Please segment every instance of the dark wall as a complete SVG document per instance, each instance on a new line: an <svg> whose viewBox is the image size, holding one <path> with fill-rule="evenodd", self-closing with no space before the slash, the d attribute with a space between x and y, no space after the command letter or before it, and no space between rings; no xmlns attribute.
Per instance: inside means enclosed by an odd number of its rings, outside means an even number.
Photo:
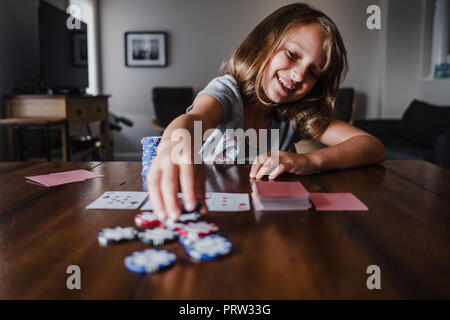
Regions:
<svg viewBox="0 0 450 320"><path fill-rule="evenodd" d="M39 49L38 26L38 0L2 0L0 3L0 107L0 116L4 118L4 106L2 96L6 94L11 94L15 83L20 80L37 77L39 73ZM7 146L5 130L3 128L0 132L0 161L7 161Z"/></svg>

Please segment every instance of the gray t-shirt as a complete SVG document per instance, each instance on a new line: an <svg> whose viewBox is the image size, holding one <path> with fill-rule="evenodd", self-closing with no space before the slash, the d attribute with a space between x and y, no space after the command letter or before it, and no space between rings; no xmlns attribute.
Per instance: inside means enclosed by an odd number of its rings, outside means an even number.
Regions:
<svg viewBox="0 0 450 320"><path fill-rule="evenodd" d="M212 134L205 141L200 151L204 162L209 163L215 162L238 163L251 163L256 155L262 153L272 150L280 150L284 151L295 152L295 148L294 144L300 138L286 121L278 121L275 117L272 121L271 130L247 131L244 134L244 106L237 82L231 75L227 74L215 78L201 91L196 95L209 94L215 97L219 102L223 109L223 113L221 121ZM193 108L193 104L187 108L187 113ZM248 139L251 143L246 143Z"/></svg>

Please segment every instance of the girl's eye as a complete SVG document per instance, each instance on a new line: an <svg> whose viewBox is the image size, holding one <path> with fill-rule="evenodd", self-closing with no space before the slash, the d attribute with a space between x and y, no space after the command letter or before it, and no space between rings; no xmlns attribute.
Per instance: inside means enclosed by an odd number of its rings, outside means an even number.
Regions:
<svg viewBox="0 0 450 320"><path fill-rule="evenodd" d="M287 50L289 58L293 60L296 60L298 57L296 54L289 50Z"/></svg>

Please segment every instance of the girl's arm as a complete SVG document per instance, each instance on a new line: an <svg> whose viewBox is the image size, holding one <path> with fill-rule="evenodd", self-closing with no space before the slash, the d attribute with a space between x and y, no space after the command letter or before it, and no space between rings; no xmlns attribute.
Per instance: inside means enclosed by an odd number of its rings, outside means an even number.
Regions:
<svg viewBox="0 0 450 320"><path fill-rule="evenodd" d="M276 165L276 167L269 176L269 179L274 179L282 173L287 172L298 174L307 174L316 171L334 169L341 169L357 167L374 164L382 162L386 159L386 153L383 144L375 137L357 128L339 120L332 120L327 128L318 140L329 147L322 149L302 154L280 151L258 156L252 166L250 174L250 178L261 178L267 173Z"/></svg>
<svg viewBox="0 0 450 320"><path fill-rule="evenodd" d="M375 137L357 128L342 121L337 120L333 120L318 140L329 147L304 154L309 160L313 168L317 170L341 169L364 166L383 162L386 158L386 153L383 144Z"/></svg>
<svg viewBox="0 0 450 320"><path fill-rule="evenodd" d="M147 179L147 183L151 202L154 211L160 220L164 220L170 217L176 221L181 212L178 200L177 193L180 185L183 193L183 199L184 207L188 210L192 210L196 207L198 197L203 198L204 192L204 175L202 178L202 165L194 166L192 150L194 143L194 121L202 121L202 139L204 131L208 129L217 127L222 117L222 108L220 104L213 96L206 94L202 94L195 99L194 106L188 114L182 115L173 120L165 130L160 143L157 149L157 156L153 159ZM180 146L180 141L172 141L172 139L177 132L177 129L183 129L190 133L191 144L191 154L187 153L190 157L183 159L178 158L173 159L173 151L178 154ZM206 212L207 208L205 207L202 213ZM189 148L186 144L183 148Z"/></svg>

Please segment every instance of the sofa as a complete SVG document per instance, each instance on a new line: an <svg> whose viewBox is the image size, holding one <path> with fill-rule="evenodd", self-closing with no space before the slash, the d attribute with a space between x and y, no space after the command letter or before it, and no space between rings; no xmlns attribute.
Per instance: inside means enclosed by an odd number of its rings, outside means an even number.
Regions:
<svg viewBox="0 0 450 320"><path fill-rule="evenodd" d="M354 122L355 126L375 136L381 140L385 146L388 160L403 160L418 159L428 161L443 167L450 168L450 107L437 106L418 100L413 100L400 119L358 120Z"/></svg>

